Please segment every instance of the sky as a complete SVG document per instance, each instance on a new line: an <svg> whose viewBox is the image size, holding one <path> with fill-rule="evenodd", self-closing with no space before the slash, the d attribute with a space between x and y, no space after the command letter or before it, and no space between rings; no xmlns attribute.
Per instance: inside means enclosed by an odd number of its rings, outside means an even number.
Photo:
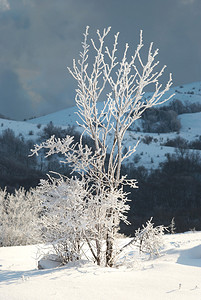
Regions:
<svg viewBox="0 0 201 300"><path fill-rule="evenodd" d="M169 72L173 74L173 86L201 80L201 0L93 0L0 0L0 114L16 120L21 120L54 112L75 105L74 97L75 97L76 82L68 72L67 67L72 67L73 58L78 59L81 48L81 44L86 26L90 25L90 34L94 39L97 29L103 30L103 28L112 27L110 36L111 40L116 32L120 32L119 41L119 52L123 51L125 43L128 43L134 52L139 40L139 31L143 30L144 45L147 50L150 42L154 42L154 47L159 49L158 58L162 66L167 65L165 77L161 79L161 83L166 84Z"/></svg>

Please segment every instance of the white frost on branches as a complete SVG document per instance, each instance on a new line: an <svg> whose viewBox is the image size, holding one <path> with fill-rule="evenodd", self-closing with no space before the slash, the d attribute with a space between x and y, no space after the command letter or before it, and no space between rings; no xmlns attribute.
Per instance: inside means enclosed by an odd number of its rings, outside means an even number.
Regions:
<svg viewBox="0 0 201 300"><path fill-rule="evenodd" d="M166 230L168 229L162 225L154 227L154 223L152 223L152 217L151 219L147 221L145 225L141 226L144 227L135 231L135 238L136 242L135 244L139 247L139 251L144 253L148 253L151 257L158 256L159 256L161 248L164 246L163 236Z"/></svg>
<svg viewBox="0 0 201 300"><path fill-rule="evenodd" d="M135 152L136 146L129 150L125 156L122 156L122 143L125 133L135 120L139 119L144 111L148 108L167 101L171 96L167 99L161 100L162 97L172 84L172 75L162 91L162 85L157 82L162 75L166 66L159 71L155 71L156 66L160 63L154 61L158 53L158 49L152 53L153 43L151 43L148 54L147 62L143 63L140 53L143 46L142 31L140 33L140 41L129 62L127 59L127 53L129 46L126 44L122 59L119 63L116 56L119 32L115 35L113 47L110 51L108 46L104 47L104 40L110 31L110 27L101 34L98 29L97 33L99 43L96 44L92 38L91 40L92 46L97 54L95 57L91 72L88 69L88 54L89 56L88 31L88 26L84 35L84 41L82 44L83 50L80 54L80 60L76 63L73 59L73 70L68 68L73 77L77 80L78 88L76 91L76 102L78 109L78 114L82 121L82 125L84 129L91 137L94 140L97 151L99 148L104 155L107 149L108 133L113 134L113 138L112 149L110 153L109 166L109 173L111 177L119 179L121 165L123 161ZM102 110L98 113L97 103L105 89L107 83L111 91L107 95L107 99ZM144 88L149 85L155 85L155 90L150 99L144 99Z"/></svg>
<svg viewBox="0 0 201 300"><path fill-rule="evenodd" d="M93 186L89 186L87 182L84 178L80 179L73 177L70 179L60 175L57 178L50 176L48 180L41 180L39 185L36 189L35 194L40 200L43 208L40 219L40 226L43 239L41 240L47 243L51 243L60 259L64 263L78 259L79 259L84 252L83 247L84 241L87 241L89 247L92 252L94 261L104 261L104 256L101 250L97 253L95 249L92 240L96 240L96 244L101 244L106 235L108 230L112 230L114 226L119 226L119 218L125 222L128 223L125 213L130 208L122 200L123 194L122 196L123 191L117 190L110 193L103 191L101 198L92 191ZM114 217L112 218L108 213L112 206L114 209L113 213Z"/></svg>
<svg viewBox="0 0 201 300"><path fill-rule="evenodd" d="M36 194L41 200L41 205L43 209L42 215L40 219L43 241L52 244L57 254L62 262L63 263L76 260L80 258L81 250L84 236L88 226L88 217L86 208L87 206L87 191L85 188L85 182L76 178L72 178L70 179L59 176L59 178L54 178L49 175L49 180L41 180L39 185L36 190Z"/></svg>
<svg viewBox="0 0 201 300"><path fill-rule="evenodd" d="M167 227L166 227L162 225L156 226L154 228L154 223L152 222L152 218L146 222L146 225L142 225L142 228L138 228L135 232L134 237L129 243L125 245L119 250L118 255L124 251L127 247L137 247L139 248L139 252L142 253L149 254L151 258L154 257L159 256L162 248L164 246L164 242L163 237L165 233L165 231L168 231Z"/></svg>
<svg viewBox="0 0 201 300"><path fill-rule="evenodd" d="M27 191L23 188L19 188L21 189L15 190L14 194L10 194L5 190L0 189L0 246L6 246L25 245L38 242L37 238L36 240L37 235L35 235L35 227L37 226L39 214L40 207L39 200L36 196L34 189Z"/></svg>
<svg viewBox="0 0 201 300"><path fill-rule="evenodd" d="M135 179L127 180L126 176L122 176L121 171L122 163L136 151L137 144L129 148L125 154L122 144L125 135L130 126L139 118L146 109L166 101L172 96L162 100L163 96L173 83L171 75L164 89L158 81L164 72L165 66L157 72L156 68L160 62L155 61L159 49L153 51L153 42L149 48L147 61L143 62L141 55L141 50L143 46L142 33L140 31L140 41L130 60L127 59L128 53L128 44L126 44L121 61L117 61L117 49L119 32L115 35L112 50L105 46L105 40L110 31L110 27L102 32L97 31L97 41L90 39L94 55L92 65L88 66L88 58L91 54L88 40L89 28L87 26L85 34L79 61L73 60L73 69L68 69L77 82L78 86L75 99L84 134L88 134L94 142L94 150L83 144L81 136L80 143L74 144L73 137L67 136L63 139L57 139L53 136L48 140L40 145L36 145L32 152L37 155L39 150L43 148L48 149L47 156L57 153L64 155L64 162L70 164L73 172L77 172L79 179L66 180L60 177L61 182L50 178L52 183L42 182L41 188L43 194L48 187L48 192L55 193L49 198L48 203L52 203L52 212L47 210L47 217L51 217L56 227L64 222L65 227L61 227L61 237L69 234L68 218L75 228L79 228L82 217L88 216L87 222L83 222L86 226L81 233L80 229L78 231L81 235L81 240L85 239L97 264L105 263L106 266L112 266L115 259L114 242L121 220L128 223L126 213L129 209L128 196L124 191L124 186L128 185L133 188L138 187ZM85 196L80 198L80 212L73 217L77 198L72 193L77 193L79 184ZM144 98L144 89L151 84L155 89L150 98ZM57 211L63 205L63 212L66 216L66 222L58 213L58 219L54 214L54 207ZM104 99L103 107L99 112L97 104L100 99ZM76 180L76 188L69 194L68 189L72 190L71 185L75 184L74 180ZM61 200L65 202L67 206L61 204Z"/></svg>

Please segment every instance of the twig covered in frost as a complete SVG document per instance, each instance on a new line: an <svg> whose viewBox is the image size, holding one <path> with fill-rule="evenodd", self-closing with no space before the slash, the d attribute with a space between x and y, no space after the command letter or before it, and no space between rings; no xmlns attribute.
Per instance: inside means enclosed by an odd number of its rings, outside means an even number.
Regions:
<svg viewBox="0 0 201 300"><path fill-rule="evenodd" d="M40 210L40 202L35 193L35 189L33 188L27 191L23 188L19 188L18 190L16 189L13 194L8 193L5 188L4 190L0 189L0 246L8 246L25 245L38 242L38 235L35 229L37 227L39 214Z"/></svg>
<svg viewBox="0 0 201 300"><path fill-rule="evenodd" d="M119 253L120 253L126 248L133 245L138 247L139 249L140 254L141 252L149 254L151 257L158 256L163 245L163 236L166 230L167 231L168 231L167 227L166 227L162 225L154 227L154 223L152 223L152 218L146 222L146 225L142 225L142 229L138 228L135 232L135 236L134 237L130 242L120 249Z"/></svg>
<svg viewBox="0 0 201 300"><path fill-rule="evenodd" d="M83 216L87 216L83 237L87 242L94 258L98 264L105 263L106 266L113 266L114 259L116 254L114 250L114 242L121 219L128 224L126 213L129 209L128 200L128 194L124 192L124 185L129 185L133 188L137 187L137 180L127 180L125 176L120 175L122 163L136 151L136 145L130 147L125 154L122 144L125 135L130 126L139 118L145 110L153 106L167 101L172 95L166 99L161 98L173 83L171 73L169 80L164 88L158 81L164 71L165 65L157 72L156 68L160 62L154 60L158 53L158 49L154 51L152 42L148 52L147 61L142 61L141 50L143 46L142 33L140 31L140 41L130 60L127 59L129 47L127 43L121 60L117 61L118 32L114 37L114 43L111 49L105 45L105 38L109 35L111 28L104 29L102 33L97 29L97 42L92 39L88 43L89 27L87 27L85 32L79 61L73 60L73 67L68 69L77 82L78 86L75 99L84 133L89 135L93 139L95 151L82 144L82 137L79 144L74 144L73 138L68 136L62 140L52 137L44 143L35 146L32 154L37 154L39 150L43 148L48 149L47 156L60 152L65 158L64 162L69 163L74 171L79 172L81 185L86 194L80 207L83 212ZM55 199L56 208L66 188L69 188L68 184L63 182L55 185L54 179L52 184L56 189L54 197L47 200L51 202ZM144 95L144 88L150 85L154 86L154 91L151 97L146 99ZM90 55L90 43L94 53L92 66L88 67L88 59ZM98 110L97 102L101 99L105 100L102 109ZM79 220L74 217L74 228L78 228ZM102 240L106 240L106 249L103 248ZM65 236L66 227L60 232ZM77 201L72 193L72 201ZM71 209L66 207L66 213ZM46 182L43 189L48 187ZM52 218L56 218L53 213Z"/></svg>

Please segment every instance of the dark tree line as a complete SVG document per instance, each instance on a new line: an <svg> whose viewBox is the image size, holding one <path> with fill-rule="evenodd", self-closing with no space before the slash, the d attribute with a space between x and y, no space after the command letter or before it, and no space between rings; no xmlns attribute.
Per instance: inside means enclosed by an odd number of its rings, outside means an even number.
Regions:
<svg viewBox="0 0 201 300"><path fill-rule="evenodd" d="M25 141L22 136L15 136L14 132L10 129L5 129L0 137L0 184L1 188L7 187L8 191L12 192L13 190L22 186L28 189L32 186L36 185L38 183L38 179L42 176L41 172L36 168L37 163L36 162L36 157L29 158L28 156L30 153L30 148L32 148L34 143L33 141Z"/></svg>
<svg viewBox="0 0 201 300"><path fill-rule="evenodd" d="M5 129L0 136L0 187L2 188L7 187L8 192L12 192L22 186L27 190L31 187L36 186L39 182L41 178L45 178L47 173L51 170L58 172L64 175L69 176L71 171L67 165L59 162L59 156L52 156L45 159L45 152L41 152L40 157L32 156L28 156L31 154L30 149L33 149L36 141L30 140L26 141L20 133L17 137L12 129ZM48 139L53 135L57 138L63 138L67 135L74 136L75 143L80 140L80 133L76 131L74 127L68 127L67 129L63 129L59 127L54 126L52 122L51 122L41 130L38 138L37 143L39 143ZM88 137L83 137L83 143L87 143L91 148L93 145L91 139Z"/></svg>
<svg viewBox="0 0 201 300"><path fill-rule="evenodd" d="M190 149L201 150L201 135L197 137L198 138L192 141L189 141L179 136L174 139L167 139L167 142L162 145L166 146L175 147L179 149L179 151L182 151L182 148L185 153L188 149Z"/></svg>
<svg viewBox="0 0 201 300"><path fill-rule="evenodd" d="M162 163L159 169L148 172L144 167L134 168L127 168L126 171L130 170L128 177L137 178L139 185L139 189L131 191L131 196L132 202L130 202L131 208L129 212L129 219L133 225L127 227L122 224L122 231L130 234L150 217L153 217L156 225L162 224L168 226L174 216L177 232L183 232L194 228L197 230L201 230L201 157L196 153L192 153L186 152L184 156L177 152L173 155L168 155L166 161Z"/></svg>

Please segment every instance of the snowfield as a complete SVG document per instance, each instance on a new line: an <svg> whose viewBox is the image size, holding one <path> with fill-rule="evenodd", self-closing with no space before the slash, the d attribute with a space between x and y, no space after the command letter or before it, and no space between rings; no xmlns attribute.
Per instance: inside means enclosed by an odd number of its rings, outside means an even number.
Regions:
<svg viewBox="0 0 201 300"><path fill-rule="evenodd" d="M99 267L85 260L73 264L69 264L63 267L52 268L44 270L37 270L38 246L24 246L0 248L0 300L59 300L64 299L75 300L108 300L124 300L128 299L147 300L162 300L160 299L184 300L201 299L201 232L188 232L183 234L165 235L164 240L164 247L160 257L153 259L139 255L137 250L133 248L127 248L127 253L123 254L119 261L124 261L124 267L120 264L118 268L109 268ZM125 239L120 242L125 243L129 239Z"/></svg>

